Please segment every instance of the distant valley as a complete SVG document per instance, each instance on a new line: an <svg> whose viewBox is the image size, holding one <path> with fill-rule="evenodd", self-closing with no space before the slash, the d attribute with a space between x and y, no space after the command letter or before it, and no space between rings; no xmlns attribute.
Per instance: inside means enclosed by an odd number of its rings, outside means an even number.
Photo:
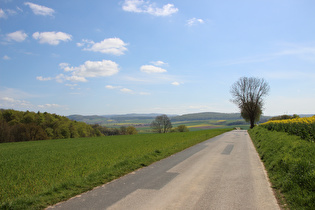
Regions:
<svg viewBox="0 0 315 210"><path fill-rule="evenodd" d="M167 115L171 120L173 127L180 125L186 125L191 131L196 130L216 128L229 127L241 127L247 130L248 124L242 118L239 113L229 113L207 112L203 112L201 113L196 113L180 115ZM157 115L162 115L158 113L144 114L136 114L132 114L116 115L92 115L88 116L78 115L73 115L67 116L69 119L84 122L90 124L98 124L109 127L116 127L127 126L131 125L136 127L140 132L145 133L149 132L150 128L150 123L154 120ZM267 121L271 117L263 116L262 115L261 120L263 122Z"/></svg>

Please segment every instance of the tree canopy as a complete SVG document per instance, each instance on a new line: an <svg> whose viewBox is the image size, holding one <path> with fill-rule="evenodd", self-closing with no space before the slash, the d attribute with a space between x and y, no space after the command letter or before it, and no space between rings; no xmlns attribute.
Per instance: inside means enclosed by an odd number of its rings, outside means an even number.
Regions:
<svg viewBox="0 0 315 210"><path fill-rule="evenodd" d="M232 85L230 90L232 97L231 101L237 105L240 110L241 114L245 121L250 122L251 126L249 127L253 128L255 123L259 121L263 109L264 103L264 97L269 94L270 87L268 83L264 79L252 77L242 77Z"/></svg>
<svg viewBox="0 0 315 210"><path fill-rule="evenodd" d="M153 132L162 133L166 133L170 131L172 127L171 121L170 120L167 115L159 115L161 116L157 116L153 122L152 120L151 126L150 126L153 131Z"/></svg>

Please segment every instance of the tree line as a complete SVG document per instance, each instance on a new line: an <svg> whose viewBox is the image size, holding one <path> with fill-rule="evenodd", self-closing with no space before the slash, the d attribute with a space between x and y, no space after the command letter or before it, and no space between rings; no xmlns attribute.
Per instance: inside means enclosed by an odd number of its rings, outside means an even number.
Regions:
<svg viewBox="0 0 315 210"><path fill-rule="evenodd" d="M31 141L36 140L61 139L84 137L90 137L114 135L119 135L136 134L137 130L132 126L126 127L122 126L120 129L114 128L108 128L97 124L91 125L87 124L83 122L72 121L66 117L54 114L37 112L37 113L28 111L24 112L10 109L5 110L1 109L0 112L0 143L9 142Z"/></svg>

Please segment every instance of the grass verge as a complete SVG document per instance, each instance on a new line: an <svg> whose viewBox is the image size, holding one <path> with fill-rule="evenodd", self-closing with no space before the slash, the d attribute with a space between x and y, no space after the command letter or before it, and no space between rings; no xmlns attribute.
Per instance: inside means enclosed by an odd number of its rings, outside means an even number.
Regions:
<svg viewBox="0 0 315 210"><path fill-rule="evenodd" d="M282 132L270 131L259 126L248 131L265 166L272 184L275 189L283 195L288 205L289 209L315 209L315 144L301 139L302 138Z"/></svg>
<svg viewBox="0 0 315 210"><path fill-rule="evenodd" d="M41 209L58 202L69 198L126 174L130 172L164 158L203 141L228 131L232 129L215 129L192 132L180 133L154 134L143 134L127 136L119 136L53 140L26 142L8 143L0 144L0 209Z"/></svg>

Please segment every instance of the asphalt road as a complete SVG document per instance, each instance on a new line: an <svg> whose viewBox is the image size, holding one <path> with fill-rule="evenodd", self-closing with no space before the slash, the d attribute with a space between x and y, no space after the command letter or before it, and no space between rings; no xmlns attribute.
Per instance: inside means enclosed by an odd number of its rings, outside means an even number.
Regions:
<svg viewBox="0 0 315 210"><path fill-rule="evenodd" d="M279 209L278 205L266 176L263 166L247 132L235 130L221 135L194 146L172 156L102 186L98 187L93 190L75 197L65 202L63 202L49 208L65 209L69 210L90 209L96 210L99 209L142 209L146 210L151 209L197 209L234 210L238 209L263 210L268 210Z"/></svg>

